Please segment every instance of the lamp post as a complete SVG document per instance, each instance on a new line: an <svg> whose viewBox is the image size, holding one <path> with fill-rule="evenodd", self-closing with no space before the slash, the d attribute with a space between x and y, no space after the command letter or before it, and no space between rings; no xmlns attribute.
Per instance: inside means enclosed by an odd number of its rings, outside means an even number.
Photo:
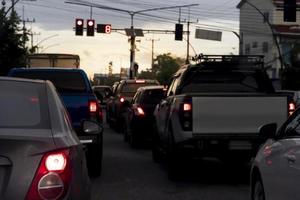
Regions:
<svg viewBox="0 0 300 200"><path fill-rule="evenodd" d="M45 38L38 42L35 46L37 50L37 53L39 53L39 45L43 42L54 37L60 36L58 35L60 34L56 34L49 36Z"/></svg>
<svg viewBox="0 0 300 200"><path fill-rule="evenodd" d="M130 30L131 28L130 43L130 79L134 78L133 77L133 73L135 61L135 36L136 38L134 31L134 24L133 19L134 21L134 16L138 14L142 14L141 15L146 12L161 10L178 8L187 7L198 5L199 4L193 4L177 6L172 6L155 8L145 9L137 11L133 11L122 9L111 7L99 4L97 4L81 0L75 0L77 1L71 0L69 1L67 0L66 3L72 4L85 6L98 8L101 9L111 10L113 11L125 13L129 14L131 19L131 25Z"/></svg>

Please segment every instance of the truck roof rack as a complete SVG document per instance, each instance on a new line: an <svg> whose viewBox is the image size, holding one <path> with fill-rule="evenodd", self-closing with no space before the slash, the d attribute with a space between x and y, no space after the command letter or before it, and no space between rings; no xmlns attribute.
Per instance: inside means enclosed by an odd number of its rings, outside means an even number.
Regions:
<svg viewBox="0 0 300 200"><path fill-rule="evenodd" d="M258 66L262 68L264 67L264 56L262 55L206 55L200 54L192 58L193 62L194 60L197 64L204 63L225 63L236 66L241 66L241 64L244 66Z"/></svg>

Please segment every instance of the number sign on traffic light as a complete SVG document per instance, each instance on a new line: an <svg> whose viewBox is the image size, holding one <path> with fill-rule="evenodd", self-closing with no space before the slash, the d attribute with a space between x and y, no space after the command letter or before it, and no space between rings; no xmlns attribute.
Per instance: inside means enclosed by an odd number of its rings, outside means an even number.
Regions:
<svg viewBox="0 0 300 200"><path fill-rule="evenodd" d="M82 36L83 35L83 31L84 27L83 29L84 24L84 20L82 19L77 18L75 21L75 35L79 35Z"/></svg>
<svg viewBox="0 0 300 200"><path fill-rule="evenodd" d="M183 37L183 24L176 24L175 29L175 40L178 40L182 41Z"/></svg>
<svg viewBox="0 0 300 200"><path fill-rule="evenodd" d="M100 33L105 33L107 34L111 33L111 24L97 24L97 32Z"/></svg>
<svg viewBox="0 0 300 200"><path fill-rule="evenodd" d="M92 19L88 19L87 22L87 36L94 36L95 22L96 21Z"/></svg>

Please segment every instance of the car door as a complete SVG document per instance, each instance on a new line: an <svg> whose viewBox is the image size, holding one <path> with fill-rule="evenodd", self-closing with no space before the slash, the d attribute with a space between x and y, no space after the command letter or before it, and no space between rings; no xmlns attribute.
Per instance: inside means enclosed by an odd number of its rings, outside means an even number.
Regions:
<svg viewBox="0 0 300 200"><path fill-rule="evenodd" d="M263 171L262 171L266 195L266 199L278 200L283 199L300 199L299 187L300 183L300 110L298 110L282 127L279 132L279 139L273 141L268 144L264 146L264 151L265 166Z"/></svg>

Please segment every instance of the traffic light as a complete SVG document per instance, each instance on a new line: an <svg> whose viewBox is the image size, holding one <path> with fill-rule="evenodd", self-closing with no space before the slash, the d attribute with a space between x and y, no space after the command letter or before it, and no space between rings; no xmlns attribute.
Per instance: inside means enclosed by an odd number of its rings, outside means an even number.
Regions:
<svg viewBox="0 0 300 200"><path fill-rule="evenodd" d="M97 32L99 33L103 33L110 34L111 32L111 24L97 24Z"/></svg>
<svg viewBox="0 0 300 200"><path fill-rule="evenodd" d="M287 22L296 22L296 17L297 9L296 0L284 0L284 21Z"/></svg>
<svg viewBox="0 0 300 200"><path fill-rule="evenodd" d="M84 20L82 19L77 18L75 21L75 35L79 35L82 36L83 34L83 30Z"/></svg>
<svg viewBox="0 0 300 200"><path fill-rule="evenodd" d="M92 19L88 19L87 22L87 36L94 36L95 22L96 21Z"/></svg>
<svg viewBox="0 0 300 200"><path fill-rule="evenodd" d="M176 24L175 27L175 40L179 40L182 41L183 37L183 24Z"/></svg>

